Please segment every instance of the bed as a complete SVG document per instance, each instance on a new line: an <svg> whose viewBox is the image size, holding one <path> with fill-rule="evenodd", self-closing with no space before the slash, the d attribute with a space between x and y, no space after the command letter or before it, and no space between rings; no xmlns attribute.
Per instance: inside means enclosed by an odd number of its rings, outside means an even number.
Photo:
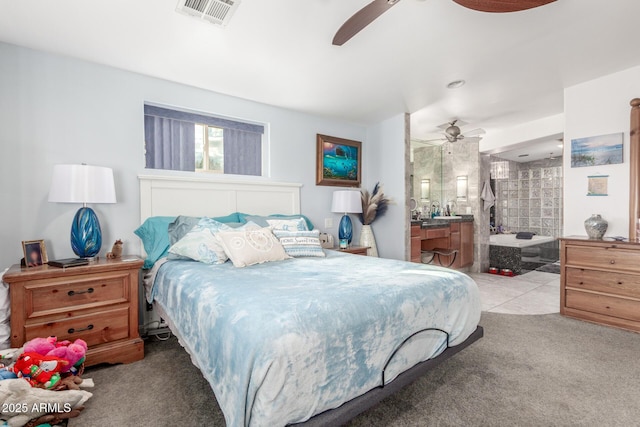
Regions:
<svg viewBox="0 0 640 427"><path fill-rule="evenodd" d="M325 258L297 258L236 269L231 263L209 265L192 261L158 261L148 276L147 298L159 311L210 384L229 426L286 425L300 423L307 425L336 425L344 422L415 380L419 375L481 337L479 292L474 282L466 275L443 268L327 251ZM299 214L300 185L287 183L218 181L149 177L141 177L141 220L154 216L187 214L212 216L241 211L267 215L271 213ZM208 200L209 206L202 207L202 199Z"/></svg>

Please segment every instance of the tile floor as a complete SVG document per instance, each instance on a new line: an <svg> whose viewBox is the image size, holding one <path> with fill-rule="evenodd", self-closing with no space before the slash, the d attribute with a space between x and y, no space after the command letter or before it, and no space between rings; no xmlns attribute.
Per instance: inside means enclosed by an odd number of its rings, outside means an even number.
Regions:
<svg viewBox="0 0 640 427"><path fill-rule="evenodd" d="M524 314L529 315L555 313L559 312L560 298L560 274L533 271L522 275L511 277L507 277L485 273L469 273L476 282L480 290L482 306L483 311L508 314Z"/></svg>

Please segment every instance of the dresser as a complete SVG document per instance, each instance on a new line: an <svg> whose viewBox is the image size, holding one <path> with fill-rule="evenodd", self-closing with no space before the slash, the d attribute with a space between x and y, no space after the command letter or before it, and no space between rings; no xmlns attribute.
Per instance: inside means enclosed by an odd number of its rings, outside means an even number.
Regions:
<svg viewBox="0 0 640 427"><path fill-rule="evenodd" d="M561 292L560 313L565 316L634 331L640 333L640 244L635 242L618 242L607 240L591 240L586 237L572 237L560 238L561 264Z"/></svg>
<svg viewBox="0 0 640 427"><path fill-rule="evenodd" d="M128 363L144 358L144 346L138 330L138 290L140 270L143 261L136 257L125 257L120 260L101 259L86 266L59 268L46 265L26 269L14 264L2 278L10 286L11 310L11 347L21 347L24 342L36 337L57 336L58 340L74 340L79 338L85 340L89 347L86 359L86 366L102 363Z"/></svg>

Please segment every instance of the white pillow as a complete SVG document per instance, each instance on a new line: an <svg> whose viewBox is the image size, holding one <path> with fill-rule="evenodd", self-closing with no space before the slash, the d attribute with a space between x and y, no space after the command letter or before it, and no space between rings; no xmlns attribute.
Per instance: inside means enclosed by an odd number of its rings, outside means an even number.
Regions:
<svg viewBox="0 0 640 427"><path fill-rule="evenodd" d="M319 230L305 231L294 231L274 230L273 232L283 246L287 254L293 257L325 257L325 254L321 246L319 235Z"/></svg>
<svg viewBox="0 0 640 427"><path fill-rule="evenodd" d="M243 267L266 262L284 260L290 258L286 253L283 247L273 233L270 227L257 229L238 231L221 231L214 236L223 247L227 256L233 263L235 267Z"/></svg>
<svg viewBox="0 0 640 427"><path fill-rule="evenodd" d="M303 218L298 218L296 219L267 219L266 221L274 230L295 231L307 231L308 229L306 222Z"/></svg>
<svg viewBox="0 0 640 427"><path fill-rule="evenodd" d="M214 237L215 234L224 230L232 230L232 228L211 218L204 217L186 234L169 249L169 253L188 258L208 264L220 264L226 262L228 258L223 248Z"/></svg>
<svg viewBox="0 0 640 427"><path fill-rule="evenodd" d="M216 239L214 233L209 229L196 226L193 230L189 231L186 235L172 246L169 250L170 253L188 258L208 264L221 264L227 261L228 258L223 248Z"/></svg>

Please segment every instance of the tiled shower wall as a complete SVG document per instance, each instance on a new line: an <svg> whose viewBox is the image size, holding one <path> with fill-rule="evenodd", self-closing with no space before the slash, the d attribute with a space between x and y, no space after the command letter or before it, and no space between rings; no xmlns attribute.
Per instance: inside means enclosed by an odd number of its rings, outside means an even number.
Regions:
<svg viewBox="0 0 640 427"><path fill-rule="evenodd" d="M557 237L562 237L562 205L563 201L562 158L546 159L523 163L509 161L492 156L491 161L492 178L496 178L495 184L496 208L496 225L501 225L510 232L527 231L542 235Z"/></svg>

